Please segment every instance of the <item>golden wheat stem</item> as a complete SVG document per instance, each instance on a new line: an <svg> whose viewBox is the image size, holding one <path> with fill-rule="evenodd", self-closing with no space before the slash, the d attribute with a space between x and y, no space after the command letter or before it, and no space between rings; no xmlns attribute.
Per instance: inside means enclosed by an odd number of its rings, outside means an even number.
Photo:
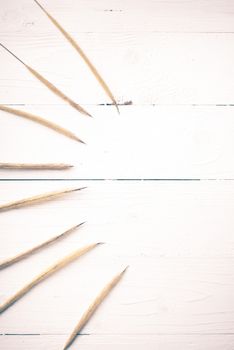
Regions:
<svg viewBox="0 0 234 350"><path fill-rule="evenodd" d="M33 1L41 8L41 9L47 16L51 21L63 35L73 47L79 54L91 71L103 89L107 95L111 100L115 106L119 114L119 109L116 101L113 94L107 84L101 76L100 74L89 59L81 48L78 44L71 36L68 32L66 32L64 28L59 24L55 18L51 16L43 6L36 0Z"/></svg>
<svg viewBox="0 0 234 350"><path fill-rule="evenodd" d="M2 262L0 262L0 270L1 270L14 264L24 259L46 247L68 236L72 233L79 227L84 224L84 222L74 226L62 233L53 237L46 241L28 250L18 254L15 256L7 259Z"/></svg>
<svg viewBox="0 0 234 350"><path fill-rule="evenodd" d="M122 277L127 268L127 266L123 271L115 276L102 290L99 294L90 305L86 311L84 313L68 339L63 349L64 350L68 349L73 342L79 333L83 328L97 309L99 306L114 287L115 287Z"/></svg>
<svg viewBox="0 0 234 350"><path fill-rule="evenodd" d="M0 313L4 312L7 309L17 301L21 298L33 288L41 282L73 261L86 253L101 243L94 243L81 248L68 255L51 266L44 271L33 279L33 280L22 288L0 306Z"/></svg>
<svg viewBox="0 0 234 350"><path fill-rule="evenodd" d="M0 163L0 169L20 170L64 170L72 167L74 166L70 164L58 163L7 163L4 162Z"/></svg>
<svg viewBox="0 0 234 350"><path fill-rule="evenodd" d="M0 212L22 207L24 206L28 206L39 202L51 200L60 196L73 192L81 190L86 188L87 187L82 187L80 188L74 188L56 191L45 193L38 195L22 199L10 202L0 205Z"/></svg>
<svg viewBox="0 0 234 350"><path fill-rule="evenodd" d="M80 139L80 138L70 131L58 125L39 116L20 110L5 106L6 105L0 105L0 110L1 110L5 112L19 116L27 119L40 124L61 134L69 138L82 143L85 144L85 142Z"/></svg>
<svg viewBox="0 0 234 350"><path fill-rule="evenodd" d="M0 42L0 46L1 46L9 53L14 57L21 63L22 63L29 72L33 75L43 84L50 90L55 94L65 101L81 113L90 117L92 116L88 113L88 112L66 95L53 84L44 77L37 71L35 70L24 62L10 50L5 46L1 43Z"/></svg>

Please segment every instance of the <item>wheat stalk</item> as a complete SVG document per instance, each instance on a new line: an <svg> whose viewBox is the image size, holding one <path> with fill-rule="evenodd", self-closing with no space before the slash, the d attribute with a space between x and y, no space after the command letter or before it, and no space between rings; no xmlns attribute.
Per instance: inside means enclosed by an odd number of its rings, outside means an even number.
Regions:
<svg viewBox="0 0 234 350"><path fill-rule="evenodd" d="M66 95L53 84L44 77L38 72L24 62L17 56L5 46L1 43L0 42L0 46L1 46L9 53L14 57L21 63L22 63L29 72L33 75L50 90L55 94L65 101L81 113L90 117L92 116L88 113L88 112Z"/></svg>
<svg viewBox="0 0 234 350"><path fill-rule="evenodd" d="M119 109L116 101L113 94L108 86L92 63L78 44L71 36L68 32L66 32L64 28L59 24L55 18L51 16L41 4L36 0L33 1L41 8L41 9L47 16L51 21L63 35L73 47L76 50L87 65L101 86L107 95L111 100L115 106L119 114Z"/></svg>
<svg viewBox="0 0 234 350"><path fill-rule="evenodd" d="M43 272L37 276L29 283L22 288L0 306L0 313L4 312L7 309L17 301L21 298L33 288L41 282L70 263L76 259L83 255L101 243L94 243L89 245L88 245L77 250L58 261Z"/></svg>
<svg viewBox="0 0 234 350"><path fill-rule="evenodd" d="M2 162L4 163L0 163L0 169L20 170L62 170L67 169L73 167L73 165L61 163L8 163Z"/></svg>
<svg viewBox="0 0 234 350"><path fill-rule="evenodd" d="M84 224L84 222L74 226L62 233L53 237L46 241L22 253L20 253L13 257L7 259L0 263L0 270L1 270L14 264L26 258L44 248L45 248L53 243L57 242L57 241L62 239L66 237L72 233L73 231L79 227Z"/></svg>
<svg viewBox="0 0 234 350"><path fill-rule="evenodd" d="M44 201L51 200L60 196L73 192L81 190L86 188L87 187L83 187L81 188L74 188L62 190L46 193L18 200L6 203L7 204L0 205L0 212L22 207L32 205L32 204Z"/></svg>
<svg viewBox="0 0 234 350"><path fill-rule="evenodd" d="M122 277L127 268L127 266L123 271L115 276L102 290L99 294L90 305L86 311L85 311L80 320L74 329L72 333L68 339L63 349L64 350L68 349L75 339L79 333L83 328L97 309L99 306L114 287L115 287Z"/></svg>
<svg viewBox="0 0 234 350"><path fill-rule="evenodd" d="M1 110L5 112L19 116L27 119L40 124L61 134L69 138L82 143L85 144L85 142L80 139L80 138L70 131L58 125L39 116L20 110L5 106L6 105L0 105L0 110Z"/></svg>

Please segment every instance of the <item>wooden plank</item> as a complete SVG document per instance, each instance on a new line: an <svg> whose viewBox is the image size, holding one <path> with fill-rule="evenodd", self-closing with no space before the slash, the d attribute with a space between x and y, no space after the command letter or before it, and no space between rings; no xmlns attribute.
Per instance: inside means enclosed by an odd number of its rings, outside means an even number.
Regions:
<svg viewBox="0 0 234 350"><path fill-rule="evenodd" d="M121 115L117 116L114 106L102 106L109 102L81 60L33 1L22 0L18 3L9 0L0 7L0 23L1 41L94 115L94 119L86 119L73 111L48 91L4 51L0 49L0 102L39 114L72 130L87 142L87 146L78 145L32 123L0 112L0 162L69 162L76 166L70 170L61 172L21 171L0 170L0 180L32 178L85 179L81 181L0 181L0 204L13 200L63 188L89 185L84 192L39 205L0 214L0 259L6 258L42 242L74 225L86 220L86 225L65 240L1 272L0 277L0 303L49 265L74 249L95 241L103 241L107 243L41 284L0 317L0 348L6 350L61 348L80 316L104 284L126 264L130 265L129 271L84 330L83 334L71 348L91 349L141 349L146 346L150 349L233 350L234 332L233 326L234 198L234 182L219 179L234 179L233 151L233 105L234 71L233 66L234 2L227 0L179 0L138 2L130 0L41 0L43 4L77 40L107 81L120 104L133 104L121 107ZM186 179L217 179L214 181L128 181L132 179L148 179L153 178ZM127 181L90 181L94 179L130 179Z"/></svg>
<svg viewBox="0 0 234 350"><path fill-rule="evenodd" d="M233 105L234 71L232 62L234 61L233 34L227 33L189 33L123 33L111 33L82 33L78 36L74 35L110 86L119 103L131 101L135 104L229 104ZM16 33L2 35L2 42L26 62L54 83L62 91L80 104L98 104L110 102L88 69L71 46L51 27L49 35L41 34L26 36L20 31ZM55 96L39 82L17 61L1 48L0 53L1 60L0 73L0 87L1 103L18 104L60 104L61 100Z"/></svg>
<svg viewBox="0 0 234 350"><path fill-rule="evenodd" d="M90 335L86 336L84 335L78 339L76 343L71 348L71 350L78 348L82 350L90 349L91 350L119 350L117 349L126 350L140 350L147 345L147 349L153 350L157 347L163 350L172 350L180 348L194 350L218 350L223 349L228 350L232 350L232 345L234 341L234 335L186 335L140 335L136 334L132 336L120 335ZM63 347L66 335L37 335L27 336L23 335L19 336L15 335L13 336L2 336L2 346L7 350L22 350L31 349L40 350L43 348L48 348L51 350L56 350Z"/></svg>
<svg viewBox="0 0 234 350"><path fill-rule="evenodd" d="M232 257L233 247L228 239L232 237L232 217L234 186L233 181L134 181L12 181L0 182L1 196L0 204L13 200L53 190L57 190L71 186L88 186L88 188L79 192L70 194L62 198L28 207L1 213L1 234L4 239L2 244L1 258L6 257L17 252L19 248L26 249L30 246L36 244L41 240L47 239L59 230L63 231L71 225L88 220L90 232L88 238L96 240L108 240L110 232L115 244L122 245L121 251L130 249L123 246L126 239L129 244L137 237L139 241L139 250L145 238L142 234L146 229L150 235L150 243L147 249L152 249L152 243L159 258L162 254L171 257L178 257L182 253L188 255L192 254L197 257L214 256L218 257L221 249L223 249L222 254ZM202 235L203 229L207 235L201 239L205 245L196 244L190 245L190 239L195 239L196 233ZM72 235L69 239L77 237L78 242L85 243L81 238L85 239L88 232L86 226L79 230L85 234ZM128 219L130 224L134 224L134 229L127 230ZM9 233L10 231L18 244L12 245L12 238ZM179 238L184 241L185 246L175 242ZM170 243L171 234L176 235L176 239ZM222 246L219 245L220 234L223 234ZM201 221L197 222L194 212L198 214ZM102 231L102 225L107 225L106 230ZM179 225L180 229L174 232L174 228ZM64 240L63 249L69 240ZM154 225L158 225L156 231ZM154 234L159 231L160 235ZM119 241L122 236L123 242ZM225 244L225 233L227 240ZM202 240L206 238L206 242Z"/></svg>
<svg viewBox="0 0 234 350"><path fill-rule="evenodd" d="M74 168L63 171L50 171L0 170L0 178L63 178L78 179L155 178L180 178L225 179L234 178L234 165L232 154L234 139L233 107L215 107L157 106L153 107L145 106L129 106L121 107L121 115L117 116L114 107L96 107L90 108L90 112L94 115L93 119L81 116L67 106L50 106L32 105L18 108L46 117L75 133L88 144L86 145L79 144L39 125L4 112L0 112L0 156L1 162L35 162L60 162L74 164Z"/></svg>
<svg viewBox="0 0 234 350"><path fill-rule="evenodd" d="M234 5L232 1L226 0L208 0L204 1L188 0L175 0L161 1L149 0L145 2L129 0L68 0L65 2L62 0L41 0L41 2L54 17L63 24L65 28L72 32L124 32L128 31L137 32L167 31L194 32L234 32L234 19L233 15ZM4 27L11 21L11 25L3 32L9 31L13 32L20 29L26 32L35 32L39 29L45 36L50 30L50 26L47 19L32 1L23 0L16 4L14 0L10 0L0 9L3 14L2 20Z"/></svg>
<svg viewBox="0 0 234 350"><path fill-rule="evenodd" d="M234 186L233 181L167 182L124 182L120 181L100 182L91 181L87 190L56 201L1 214L1 239L0 254L3 258L22 250L52 235L77 222L89 220L84 228L61 243L46 250L1 272L0 278L1 292L0 303L26 282L57 259L78 247L98 239L107 243L106 244L52 277L30 292L27 296L1 315L0 328L2 333L27 334L68 334L88 304L111 276L126 264L130 265L129 271L87 326L83 332L101 335L120 335L173 334L177 335L206 334L233 334L233 313L232 296L234 291L233 276L233 255L234 241L233 228ZM69 182L5 182L0 183L1 202L25 195L35 194L42 190L57 189ZM86 182L73 182L78 186ZM0 341L8 341L1 337Z"/></svg>
<svg viewBox="0 0 234 350"><path fill-rule="evenodd" d="M233 276L233 272L230 266L233 266L233 258L215 258L211 259L203 258L188 259L184 258L133 258L128 256L124 258L130 262L131 268L123 281L93 317L83 331L84 333L107 334L170 334L233 334L233 309L232 298L234 287L230 280ZM99 252L99 254L91 254L38 286L1 316L1 332L13 334L69 334L91 301L109 278L119 269L120 262L114 264L106 255ZM10 278L5 277L5 281L8 285L8 293L2 292L1 301L5 300L15 289L10 283ZM15 274L20 273L29 268L30 261L24 270L15 269ZM119 255L116 250L115 259ZM19 283L17 289L23 284ZM122 263L124 259L120 256ZM110 267L105 266L110 263Z"/></svg>

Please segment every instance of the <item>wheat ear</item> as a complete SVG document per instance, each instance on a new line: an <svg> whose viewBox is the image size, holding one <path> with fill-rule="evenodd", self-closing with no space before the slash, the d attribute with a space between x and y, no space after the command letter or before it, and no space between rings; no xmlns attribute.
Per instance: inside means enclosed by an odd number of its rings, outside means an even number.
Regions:
<svg viewBox="0 0 234 350"><path fill-rule="evenodd" d="M0 270L1 270L14 264L26 258L44 248L45 248L53 243L57 242L57 241L62 239L66 237L72 233L73 232L79 227L85 223L81 223L77 225L72 227L64 232L51 238L48 240L28 250L18 254L15 256L7 259L2 262L0 262Z"/></svg>
<svg viewBox="0 0 234 350"><path fill-rule="evenodd" d="M10 202L0 205L0 212L22 207L24 206L28 206L39 202L51 200L60 196L73 192L81 190L86 188L87 187L84 187L80 188L74 188L62 190L46 193L18 200Z"/></svg>
<svg viewBox="0 0 234 350"><path fill-rule="evenodd" d="M7 163L3 162L1 163L0 164L0 169L20 170L63 170L68 169L73 167L74 166L70 164L58 163Z"/></svg>
<svg viewBox="0 0 234 350"><path fill-rule="evenodd" d="M74 329L72 333L68 339L63 349L64 350L68 349L75 339L79 333L83 328L85 325L89 320L99 306L114 287L115 287L122 277L127 268L127 266L123 271L115 276L102 290L99 294L90 305L86 311L85 311L80 320Z"/></svg>
<svg viewBox="0 0 234 350"><path fill-rule="evenodd" d="M43 272L36 277L29 283L26 285L21 289L14 295L1 305L0 306L0 313L4 312L7 309L17 301L21 298L33 288L41 282L70 263L76 259L83 255L101 243L94 243L81 248L81 249L75 251L61 260L58 261Z"/></svg>
<svg viewBox="0 0 234 350"><path fill-rule="evenodd" d="M59 24L55 18L51 16L43 6L36 0L33 1L41 8L41 9L47 16L51 21L63 35L73 47L76 50L87 65L101 86L107 95L111 100L115 106L119 114L119 109L116 101L113 94L107 84L101 76L100 74L89 59L81 48L78 44L64 28Z"/></svg>
<svg viewBox="0 0 234 350"><path fill-rule="evenodd" d="M85 142L80 139L80 138L70 131L58 125L39 116L20 110L5 106L6 105L0 105L0 110L1 110L8 113L19 116L32 121L38 123L63 135L69 138L82 143L85 144Z"/></svg>
<svg viewBox="0 0 234 350"><path fill-rule="evenodd" d="M65 101L81 113L90 117L92 116L88 113L88 112L66 95L53 84L44 77L37 71L35 70L24 62L17 56L5 46L1 43L0 42L0 46L1 46L9 53L14 57L21 63L22 63L29 72L33 75L50 90L55 94Z"/></svg>

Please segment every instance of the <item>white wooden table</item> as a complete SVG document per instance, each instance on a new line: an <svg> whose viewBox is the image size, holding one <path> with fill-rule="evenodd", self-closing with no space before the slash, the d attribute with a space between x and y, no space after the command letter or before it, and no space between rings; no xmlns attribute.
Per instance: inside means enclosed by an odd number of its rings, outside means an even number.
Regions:
<svg viewBox="0 0 234 350"><path fill-rule="evenodd" d="M84 117L62 102L30 75L21 64L0 47L0 103L41 115L77 133L88 144L84 146L33 123L5 113L0 112L0 162L65 162L75 165L72 169L64 171L26 171L0 170L0 204L13 200L53 190L76 186L88 186L86 190L68 195L54 201L0 213L0 258L4 259L39 243L77 223L86 220L85 226L66 239L15 265L0 272L0 304L39 272L72 250L89 242L102 241L106 243L42 283L0 316L0 348L4 350L62 349L65 341L81 315L104 284L126 264L131 265L124 278L95 314L70 349L87 350L147 349L233 350L234 338L234 162L233 158L234 140L234 2L230 0L145 1L121 0L41 0L42 4L77 40L110 85L120 105L119 116L77 54L35 4L30 0L0 0L0 41L93 114L93 119Z"/></svg>

